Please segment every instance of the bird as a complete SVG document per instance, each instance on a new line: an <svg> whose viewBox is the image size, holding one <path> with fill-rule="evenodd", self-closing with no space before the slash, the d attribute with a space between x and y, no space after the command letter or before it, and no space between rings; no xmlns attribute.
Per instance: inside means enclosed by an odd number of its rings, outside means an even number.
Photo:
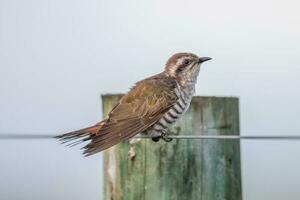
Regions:
<svg viewBox="0 0 300 200"><path fill-rule="evenodd" d="M89 156L95 154L111 147L123 141L131 138L140 133L151 137L155 143L161 139L169 143L172 139L168 137L171 132L167 129L178 120L187 110L191 102L194 93L198 75L201 67L201 64L212 59L209 57L200 57L195 54L183 52L185 53L177 53L173 55L168 59L162 72L137 82L118 102L109 113L107 118L92 126L60 135L56 136L62 143L66 143L71 146L88 141L90 142L83 147L83 152L84 156Z"/></svg>

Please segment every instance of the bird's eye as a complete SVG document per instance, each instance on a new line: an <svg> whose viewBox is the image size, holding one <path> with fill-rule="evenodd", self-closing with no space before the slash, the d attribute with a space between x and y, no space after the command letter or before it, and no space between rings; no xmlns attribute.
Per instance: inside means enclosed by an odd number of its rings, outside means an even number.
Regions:
<svg viewBox="0 0 300 200"><path fill-rule="evenodd" d="M186 67L188 64L190 64L190 60L186 59L183 61L183 63Z"/></svg>

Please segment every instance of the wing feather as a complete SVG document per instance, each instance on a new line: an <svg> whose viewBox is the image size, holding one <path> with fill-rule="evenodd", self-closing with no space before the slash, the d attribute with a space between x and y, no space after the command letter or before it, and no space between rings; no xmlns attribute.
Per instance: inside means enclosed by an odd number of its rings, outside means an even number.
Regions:
<svg viewBox="0 0 300 200"><path fill-rule="evenodd" d="M163 74L159 74L139 82L125 95L120 100L116 106L112 110L109 114L107 119L106 119L101 123L101 127L91 134L84 140L91 140L91 142L84 147L84 154L88 156L104 150L122 141L130 138L139 133L143 132L157 122L177 101L177 97L175 93L176 82L172 77L167 77ZM68 139L78 138L69 134ZM88 135L82 131L79 133L84 136Z"/></svg>

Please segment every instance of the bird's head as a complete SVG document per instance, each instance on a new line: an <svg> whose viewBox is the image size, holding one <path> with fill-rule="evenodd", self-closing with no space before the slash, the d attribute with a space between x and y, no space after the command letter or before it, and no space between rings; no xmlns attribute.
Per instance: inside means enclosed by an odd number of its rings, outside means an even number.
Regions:
<svg viewBox="0 0 300 200"><path fill-rule="evenodd" d="M206 61L211 60L211 58L207 57L199 57L196 55L192 53L177 53L170 57L166 64L165 69L165 73L166 73L170 76L181 78L185 77L186 78L192 78L198 75L200 68L201 64Z"/></svg>

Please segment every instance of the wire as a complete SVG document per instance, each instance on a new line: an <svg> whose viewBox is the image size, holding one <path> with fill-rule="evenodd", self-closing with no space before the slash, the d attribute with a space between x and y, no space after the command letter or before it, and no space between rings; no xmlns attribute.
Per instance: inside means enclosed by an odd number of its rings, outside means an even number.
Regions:
<svg viewBox="0 0 300 200"><path fill-rule="evenodd" d="M230 140L234 140L247 139L245 140L254 139L276 139L295 140L300 139L300 136L293 135L289 136L280 136L276 135L262 136L251 136L241 135L243 136L237 135L169 135L168 137L172 139L205 139ZM150 138L152 137L146 136L138 136L135 138Z"/></svg>
<svg viewBox="0 0 300 200"><path fill-rule="evenodd" d="M49 134L0 134L0 139L10 139L8 140L13 139L49 139L53 138L54 140L55 135Z"/></svg>
<svg viewBox="0 0 300 200"><path fill-rule="evenodd" d="M227 140L300 140L300 135L285 135L287 136L279 135L264 135L266 136L258 135L207 135L170 135L167 137L174 139L206 139ZM4 140L5 139L9 140L22 139L53 139L57 135L47 134L0 134L0 139ZM152 139L152 137L144 135L138 135L132 138L148 139Z"/></svg>

